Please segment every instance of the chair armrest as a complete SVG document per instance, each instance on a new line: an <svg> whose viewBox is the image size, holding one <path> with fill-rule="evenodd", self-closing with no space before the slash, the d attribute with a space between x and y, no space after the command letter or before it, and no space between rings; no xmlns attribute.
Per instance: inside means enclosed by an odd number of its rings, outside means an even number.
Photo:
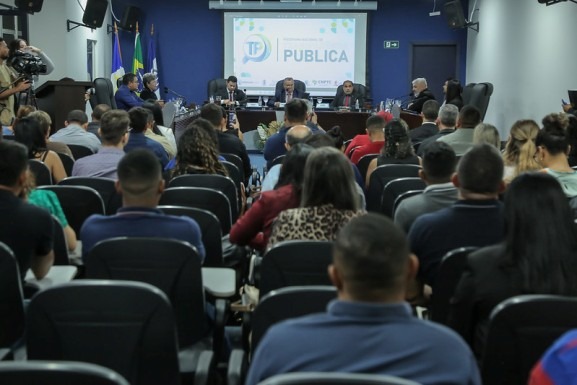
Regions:
<svg viewBox="0 0 577 385"><path fill-rule="evenodd" d="M227 385L240 385L244 384L244 381L248 364L246 359L246 355L244 351L240 349L234 349L231 353L228 364L227 377Z"/></svg>
<svg viewBox="0 0 577 385"><path fill-rule="evenodd" d="M215 304L215 323L213 335L213 350L216 356L218 362L224 349L225 335L225 325L228 317L229 311L229 301L222 299L216 299Z"/></svg>
<svg viewBox="0 0 577 385"><path fill-rule="evenodd" d="M212 383L211 378L214 371L215 363L214 359L215 359L213 351L205 350L201 352L198 360L195 372L194 381L194 385L207 385Z"/></svg>

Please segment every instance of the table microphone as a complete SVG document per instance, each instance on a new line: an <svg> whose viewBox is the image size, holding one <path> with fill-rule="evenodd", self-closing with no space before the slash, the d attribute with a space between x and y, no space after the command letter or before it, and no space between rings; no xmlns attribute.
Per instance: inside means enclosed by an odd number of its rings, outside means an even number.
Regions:
<svg viewBox="0 0 577 385"><path fill-rule="evenodd" d="M171 93L176 96L182 98L184 100L183 105L185 105L186 99L186 97L178 93L173 90L172 90L165 86L164 89L164 93L166 94Z"/></svg>

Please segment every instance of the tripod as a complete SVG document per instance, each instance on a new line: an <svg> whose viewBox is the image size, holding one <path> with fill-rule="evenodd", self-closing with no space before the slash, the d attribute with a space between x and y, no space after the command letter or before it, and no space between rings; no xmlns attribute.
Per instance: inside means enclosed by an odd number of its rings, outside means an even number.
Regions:
<svg viewBox="0 0 577 385"><path fill-rule="evenodd" d="M31 86L25 91L19 93L17 100L17 104L15 107L15 111L18 111L19 106L28 105L34 106L38 110L38 105L34 90L34 83L33 79L29 78L25 78L24 80L28 80L31 82Z"/></svg>

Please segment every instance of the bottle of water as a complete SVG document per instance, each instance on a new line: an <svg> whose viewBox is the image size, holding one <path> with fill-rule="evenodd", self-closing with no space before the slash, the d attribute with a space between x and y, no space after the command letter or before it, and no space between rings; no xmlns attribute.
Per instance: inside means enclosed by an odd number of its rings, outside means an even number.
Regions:
<svg viewBox="0 0 577 385"><path fill-rule="evenodd" d="M384 109L384 101L381 101L379 107L379 111L383 111Z"/></svg>
<svg viewBox="0 0 577 385"><path fill-rule="evenodd" d="M355 102L355 106L354 107L356 111L359 111L360 110L360 106L358 98Z"/></svg>
<svg viewBox="0 0 577 385"><path fill-rule="evenodd" d="M263 105L263 101L262 96L259 96L258 101L259 106L262 106Z"/></svg>
<svg viewBox="0 0 577 385"><path fill-rule="evenodd" d="M214 97L211 95L209 98L209 103L214 103Z"/></svg>

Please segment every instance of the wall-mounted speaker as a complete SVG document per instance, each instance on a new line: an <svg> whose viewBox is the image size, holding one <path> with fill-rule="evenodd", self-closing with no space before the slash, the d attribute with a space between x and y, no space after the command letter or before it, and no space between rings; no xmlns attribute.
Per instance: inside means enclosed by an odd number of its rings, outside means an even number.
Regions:
<svg viewBox="0 0 577 385"><path fill-rule="evenodd" d="M108 5L108 0L87 0L82 22L91 28L98 28L102 26L107 9Z"/></svg>
<svg viewBox="0 0 577 385"><path fill-rule="evenodd" d="M456 29L463 28L467 26L467 21L465 18L460 0L453 0L451 1L447 1L444 6L444 11L449 27Z"/></svg>
<svg viewBox="0 0 577 385"><path fill-rule="evenodd" d="M43 0L15 0L15 6L20 10L25 12L30 13L40 12L43 4Z"/></svg>
<svg viewBox="0 0 577 385"><path fill-rule="evenodd" d="M136 7L132 6L126 6L124 10L123 16L121 20L120 27L127 30L133 30L135 27L138 20L140 16L140 9Z"/></svg>

